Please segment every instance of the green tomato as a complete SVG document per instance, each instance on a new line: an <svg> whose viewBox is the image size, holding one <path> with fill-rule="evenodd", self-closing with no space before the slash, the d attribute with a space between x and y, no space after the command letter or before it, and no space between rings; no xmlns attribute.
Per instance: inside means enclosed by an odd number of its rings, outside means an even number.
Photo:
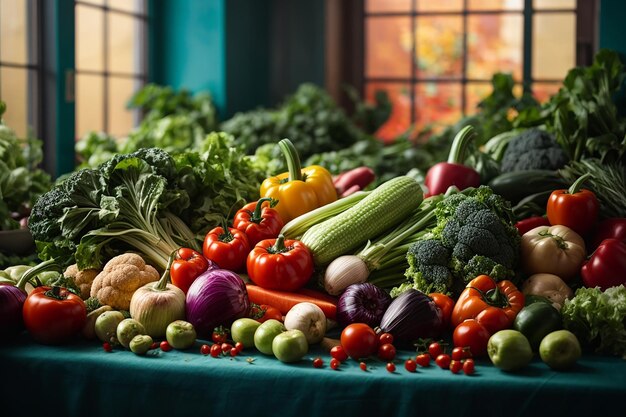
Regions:
<svg viewBox="0 0 626 417"><path fill-rule="evenodd" d="M241 318L234 321L231 326L231 337L235 343L241 342L244 347L250 347L254 346L254 335L261 323L253 319L249 318Z"/></svg>
<svg viewBox="0 0 626 417"><path fill-rule="evenodd" d="M308 343L305 335L300 329L292 329L279 334L273 339L272 348L275 357L281 361L286 363L300 361L308 351Z"/></svg>
<svg viewBox="0 0 626 417"><path fill-rule="evenodd" d="M138 355L143 355L147 353L150 349L150 348L153 343L153 339L148 335L137 335L130 341L129 346L130 350L134 353Z"/></svg>
<svg viewBox="0 0 626 417"><path fill-rule="evenodd" d="M557 330L546 335L542 340L539 347L539 353L542 360L551 368L555 370L565 370L571 368L581 356L582 353L580 343L574 334L567 330Z"/></svg>
<svg viewBox="0 0 626 417"><path fill-rule="evenodd" d="M132 339L136 336L145 334L145 329L143 325L139 322L131 318L129 318L121 321L117 326L116 333L118 341L123 347L128 348Z"/></svg>
<svg viewBox="0 0 626 417"><path fill-rule="evenodd" d="M97 336L100 341L114 344L118 344L117 335L117 331L118 325L125 319L122 313L118 311L105 311L96 318L94 326L95 335Z"/></svg>
<svg viewBox="0 0 626 417"><path fill-rule="evenodd" d="M489 339L487 349L490 360L495 366L505 371L516 371L528 365L532 359L533 355L531 347L527 338L521 332L514 330L508 329L499 331L492 335Z"/></svg>
<svg viewBox="0 0 626 417"><path fill-rule="evenodd" d="M256 330L253 338L255 347L261 352L267 355L273 355L273 339L280 334L286 331L286 329L280 321L274 319L270 319L262 323Z"/></svg>
<svg viewBox="0 0 626 417"><path fill-rule="evenodd" d="M197 335L194 326L189 322L182 320L176 320L168 325L166 329L166 338L169 344L175 349L182 350L190 348L195 342Z"/></svg>
<svg viewBox="0 0 626 417"><path fill-rule="evenodd" d="M527 337L533 351L537 351L542 340L547 334L562 328L562 321L560 312L549 303L540 302L536 302L522 308L515 318L513 324L513 329L518 330Z"/></svg>

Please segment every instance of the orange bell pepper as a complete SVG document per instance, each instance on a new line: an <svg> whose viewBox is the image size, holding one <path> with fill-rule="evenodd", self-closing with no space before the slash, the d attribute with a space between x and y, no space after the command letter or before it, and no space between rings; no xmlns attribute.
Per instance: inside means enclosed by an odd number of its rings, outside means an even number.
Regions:
<svg viewBox="0 0 626 417"><path fill-rule="evenodd" d="M268 197L280 201L274 208L278 213L285 224L294 218L327 204L337 200L337 193L333 183L332 177L328 170L320 166L312 165L301 169L299 157L293 143L288 139L283 139L278 144L286 158L289 172L265 179L260 186L260 197Z"/></svg>
<svg viewBox="0 0 626 417"><path fill-rule="evenodd" d="M505 280L497 282L487 275L480 275L469 282L457 301L452 312L452 324L454 328L467 319L475 319L486 328L492 334L499 330L510 328L517 314L524 306L525 300L524 295L511 281Z"/></svg>

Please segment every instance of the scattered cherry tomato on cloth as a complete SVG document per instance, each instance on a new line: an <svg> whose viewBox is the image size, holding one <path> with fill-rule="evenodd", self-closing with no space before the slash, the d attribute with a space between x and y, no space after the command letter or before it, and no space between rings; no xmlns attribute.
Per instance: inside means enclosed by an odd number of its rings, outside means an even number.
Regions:
<svg viewBox="0 0 626 417"><path fill-rule="evenodd" d="M388 343L385 344L381 345L380 345L378 349L378 356L381 360L390 361L394 359L396 355L396 349L392 344Z"/></svg>
<svg viewBox="0 0 626 417"><path fill-rule="evenodd" d="M241 209L236 212L233 221L233 227L244 232L248 238L250 246L253 247L259 242L266 239L276 239L284 225L284 223L279 214L274 207L279 201L266 197L246 205Z"/></svg>
<svg viewBox="0 0 626 417"><path fill-rule="evenodd" d="M417 363L413 360L411 359L407 359L405 362L405 369L409 372L416 372L417 367Z"/></svg>
<svg viewBox="0 0 626 417"><path fill-rule="evenodd" d="M61 344L67 342L81 331L87 319L86 307L81 297L64 288L56 286L41 286L34 289L27 297L23 304L22 313L24 325L35 341L44 344Z"/></svg>
<svg viewBox="0 0 626 417"><path fill-rule="evenodd" d="M332 358L337 359L337 360L342 362L348 359L348 355L345 351L343 347L340 345L336 346L335 346L330 350L330 354Z"/></svg>
<svg viewBox="0 0 626 417"><path fill-rule="evenodd" d="M435 363L442 369L449 369L451 363L451 359L450 355L443 353L445 354L441 354L435 359Z"/></svg>
<svg viewBox="0 0 626 417"><path fill-rule="evenodd" d="M320 357L316 357L313 361L313 366L316 368L322 368L323 366L323 361Z"/></svg>
<svg viewBox="0 0 626 417"><path fill-rule="evenodd" d="M206 258L216 263L221 269L225 269L236 272L243 271L246 265L246 260L251 248L247 237L244 232L234 228L228 228L224 223L224 227L217 227L209 231L205 237L203 245L203 253Z"/></svg>
<svg viewBox="0 0 626 417"><path fill-rule="evenodd" d="M267 239L258 243L250 252L247 258L247 270L250 280L260 287L273 290L294 291L305 285L311 277L314 271L313 258L308 248L298 240L286 240L282 234L276 239Z"/></svg>
<svg viewBox="0 0 626 417"><path fill-rule="evenodd" d="M172 284L178 287L186 294L190 286L197 277L209 268L209 262L204 256L204 255L190 248L179 248L176 252L175 259L174 259L170 268L170 275Z"/></svg>
<svg viewBox="0 0 626 417"><path fill-rule="evenodd" d="M229 334L228 330L222 326L219 326L214 329L211 336L213 343L217 343L220 344L224 343L228 340Z"/></svg>
<svg viewBox="0 0 626 417"><path fill-rule="evenodd" d="M421 353L423 354L418 354L415 359L415 361L418 365L422 367L426 367L430 366L431 357L429 353Z"/></svg>

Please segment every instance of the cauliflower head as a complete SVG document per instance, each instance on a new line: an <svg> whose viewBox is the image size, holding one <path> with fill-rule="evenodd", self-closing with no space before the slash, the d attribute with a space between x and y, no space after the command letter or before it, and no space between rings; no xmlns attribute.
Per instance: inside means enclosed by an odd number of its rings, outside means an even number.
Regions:
<svg viewBox="0 0 626 417"><path fill-rule="evenodd" d="M77 264L71 264L64 272L64 276L65 276L73 280L76 285L79 289L81 298L84 300L90 297L91 289L93 281L100 271L101 270L95 269L89 269L79 270Z"/></svg>
<svg viewBox="0 0 626 417"><path fill-rule="evenodd" d="M152 266L145 263L142 257L134 253L126 253L115 257L108 261L101 272L95 277L91 289L90 296L98 299L102 305L108 305L117 310L129 310L132 296L135 291L142 286L148 283L156 281L160 278L158 271Z"/></svg>

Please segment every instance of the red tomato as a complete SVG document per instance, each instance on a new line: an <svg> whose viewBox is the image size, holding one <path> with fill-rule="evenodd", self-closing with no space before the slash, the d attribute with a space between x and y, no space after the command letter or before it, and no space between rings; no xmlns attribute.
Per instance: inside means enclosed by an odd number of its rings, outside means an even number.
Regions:
<svg viewBox="0 0 626 417"><path fill-rule="evenodd" d="M417 367L417 363L413 360L411 359L407 359L405 362L405 369L409 372L416 372Z"/></svg>
<svg viewBox="0 0 626 417"><path fill-rule="evenodd" d="M68 341L79 333L85 324L87 316L85 303L80 297L64 288L56 287L41 286L34 289L28 296L24 302L22 310L24 324L31 335L37 342L45 344L60 344Z"/></svg>
<svg viewBox="0 0 626 417"><path fill-rule="evenodd" d="M486 328L474 319L468 319L459 324L455 329L453 333L453 341L455 346L468 347L473 357L484 357L487 353L487 346L490 335Z"/></svg>
<svg viewBox="0 0 626 417"><path fill-rule="evenodd" d="M392 362L388 362L386 366L387 371L391 373L395 372L396 368L395 364Z"/></svg>
<svg viewBox="0 0 626 417"><path fill-rule="evenodd" d="M338 369L341 363L342 362L335 358L332 358L330 362L330 365L331 369L336 370Z"/></svg>
<svg viewBox="0 0 626 417"><path fill-rule="evenodd" d="M337 345L339 346L334 346L330 351L330 356L342 362L348 359L348 356L344 349L341 345Z"/></svg>
<svg viewBox="0 0 626 417"><path fill-rule="evenodd" d="M439 354L435 360L436 364L442 369L449 369L451 361L451 359L450 355L446 354Z"/></svg>
<svg viewBox="0 0 626 417"><path fill-rule="evenodd" d="M360 362L359 366L362 371L367 371L367 364L364 362Z"/></svg>
<svg viewBox="0 0 626 417"><path fill-rule="evenodd" d="M313 366L316 368L322 368L323 366L323 361L320 357L316 357L313 361Z"/></svg>
<svg viewBox="0 0 626 417"><path fill-rule="evenodd" d="M379 343L380 345L389 344L393 344L394 339L392 334L390 333L381 333L379 336Z"/></svg>
<svg viewBox="0 0 626 417"><path fill-rule="evenodd" d="M507 329L510 325L511 321L509 317L503 309L495 307L488 307L482 311L475 317L476 321L485 327L490 334L495 334L497 331Z"/></svg>
<svg viewBox="0 0 626 417"><path fill-rule="evenodd" d="M435 359L441 354L443 353L443 349L440 343L436 342L434 342L429 345L428 350L429 353L432 358Z"/></svg>
<svg viewBox="0 0 626 417"><path fill-rule="evenodd" d="M216 263L221 269L225 269L237 272L243 271L246 264L246 259L250 251L250 247L248 239L244 232L233 228L221 227L216 227L207 233L203 245L203 253L206 258Z"/></svg>
<svg viewBox="0 0 626 417"><path fill-rule="evenodd" d="M385 343L378 348L378 356L381 360L390 361L394 359L396 355L396 351L395 347L391 344L389 343Z"/></svg>
<svg viewBox="0 0 626 417"><path fill-rule="evenodd" d="M449 368L452 373L455 374L459 373L462 369L463 368L463 364L461 361L457 360L452 360L449 365Z"/></svg>
<svg viewBox="0 0 626 417"><path fill-rule="evenodd" d="M454 308L455 302L452 298L442 293L432 293L428 295L442 312L442 322L443 330L449 329L451 325L451 320L452 312Z"/></svg>
<svg viewBox="0 0 626 417"><path fill-rule="evenodd" d="M221 326L220 326L218 327L217 327L213 330L211 338L214 343L219 343L217 344L225 343L228 339L228 330Z"/></svg>
<svg viewBox="0 0 626 417"><path fill-rule="evenodd" d="M219 357L222 353L222 351L221 344L213 344L211 347L210 351L210 355L215 358Z"/></svg>
<svg viewBox="0 0 626 417"><path fill-rule="evenodd" d="M204 344L200 347L201 354L206 355L208 355L210 352L210 347L208 345Z"/></svg>
<svg viewBox="0 0 626 417"><path fill-rule="evenodd" d="M244 349L245 348L242 342L236 342L235 347L240 354Z"/></svg>
<svg viewBox="0 0 626 417"><path fill-rule="evenodd" d="M166 341L162 341L159 346L160 346L160 349L164 352L168 352L172 350L172 348L170 344Z"/></svg>
<svg viewBox="0 0 626 417"><path fill-rule="evenodd" d="M471 353L469 347L462 347L458 346L453 348L451 356L452 360L460 361L467 358L471 357Z"/></svg>
<svg viewBox="0 0 626 417"><path fill-rule="evenodd" d="M474 374L475 370L475 366L474 361L473 359L466 359L463 363L463 371L466 375L470 375Z"/></svg>
<svg viewBox="0 0 626 417"><path fill-rule="evenodd" d="M376 353L378 346L378 338L375 332L369 325L362 323L354 323L349 325L342 331L340 339L341 341L341 345L349 356L356 360L363 358L366 358Z"/></svg>
<svg viewBox="0 0 626 417"><path fill-rule="evenodd" d="M431 358L430 354L426 353L422 353L422 354L417 355L415 360L418 365L422 367L428 367L430 364Z"/></svg>

